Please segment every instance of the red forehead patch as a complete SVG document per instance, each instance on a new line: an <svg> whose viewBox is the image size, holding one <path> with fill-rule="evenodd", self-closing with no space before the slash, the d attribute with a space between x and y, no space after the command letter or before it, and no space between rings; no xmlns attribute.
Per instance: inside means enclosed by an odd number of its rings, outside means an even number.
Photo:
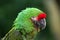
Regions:
<svg viewBox="0 0 60 40"><path fill-rule="evenodd" d="M45 18L46 18L46 14L45 13L41 13L37 16L37 20L39 20Z"/></svg>

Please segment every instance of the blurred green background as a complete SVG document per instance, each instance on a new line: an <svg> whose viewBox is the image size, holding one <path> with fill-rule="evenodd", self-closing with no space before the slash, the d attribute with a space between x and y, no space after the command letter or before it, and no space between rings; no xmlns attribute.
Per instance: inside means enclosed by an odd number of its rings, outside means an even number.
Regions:
<svg viewBox="0 0 60 40"><path fill-rule="evenodd" d="M55 40L55 38L54 38L52 33L51 32L49 28L50 26L49 19L50 21L49 17L49 13L47 9L46 10L45 6L44 2L43 4L44 0L0 0L0 38L2 38L12 27L13 22L20 11L28 7L34 7L38 8L42 10L46 13L47 13L47 25L46 29L43 30L39 33L38 34L36 40ZM59 2L60 1L56 0L56 4L57 3L59 8L60 8L59 3Z"/></svg>

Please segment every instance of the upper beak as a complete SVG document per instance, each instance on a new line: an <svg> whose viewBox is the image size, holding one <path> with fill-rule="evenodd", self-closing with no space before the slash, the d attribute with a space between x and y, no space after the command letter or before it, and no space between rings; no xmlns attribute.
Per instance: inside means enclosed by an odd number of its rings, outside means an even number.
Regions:
<svg viewBox="0 0 60 40"><path fill-rule="evenodd" d="M46 20L45 19L46 18L40 20L40 28L41 30L45 29L46 25Z"/></svg>

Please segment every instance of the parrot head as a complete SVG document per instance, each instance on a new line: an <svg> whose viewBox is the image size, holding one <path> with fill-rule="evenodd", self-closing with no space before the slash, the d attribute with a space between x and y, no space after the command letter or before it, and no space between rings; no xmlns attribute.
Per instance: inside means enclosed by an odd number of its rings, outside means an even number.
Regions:
<svg viewBox="0 0 60 40"><path fill-rule="evenodd" d="M18 15L15 21L14 20L14 25L18 27L16 28L23 29L27 32L29 33L30 32L35 29L39 32L41 30L45 29L46 25L46 13L45 13L39 9L37 8L26 8L26 9L21 11Z"/></svg>

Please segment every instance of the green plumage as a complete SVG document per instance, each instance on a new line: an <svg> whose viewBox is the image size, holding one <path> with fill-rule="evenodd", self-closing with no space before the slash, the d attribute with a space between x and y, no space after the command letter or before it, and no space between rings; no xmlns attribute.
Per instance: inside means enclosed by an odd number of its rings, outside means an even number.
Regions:
<svg viewBox="0 0 60 40"><path fill-rule="evenodd" d="M36 35L37 31L34 27L34 25L31 20L31 17L36 17L38 14L43 13L42 11L36 8L25 8L27 9L20 11L22 12L19 12L17 17L15 21L14 20L13 28L1 39L4 40L34 40L34 38Z"/></svg>

